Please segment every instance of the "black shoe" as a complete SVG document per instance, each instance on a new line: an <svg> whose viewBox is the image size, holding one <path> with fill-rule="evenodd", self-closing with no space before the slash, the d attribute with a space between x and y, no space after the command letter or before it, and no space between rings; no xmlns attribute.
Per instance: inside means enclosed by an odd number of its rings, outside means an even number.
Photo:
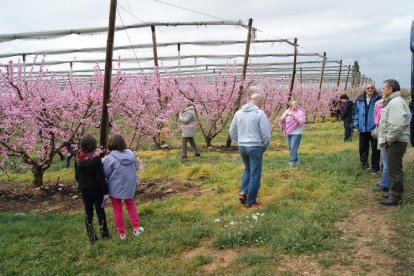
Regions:
<svg viewBox="0 0 414 276"><path fill-rule="evenodd" d="M382 198L380 202L383 205L389 206L393 206L397 205L402 204L402 202L401 198L399 198L393 195L391 195L387 198Z"/></svg>
<svg viewBox="0 0 414 276"><path fill-rule="evenodd" d="M201 156L200 153L195 153L196 158L197 157L200 157Z"/></svg>
<svg viewBox="0 0 414 276"><path fill-rule="evenodd" d="M386 192L387 193L383 193L382 198L384 199L389 198L390 194Z"/></svg>
<svg viewBox="0 0 414 276"><path fill-rule="evenodd" d="M101 235L103 239L107 240L111 238L109 232L107 225L106 220L103 220L100 226L100 229Z"/></svg>
<svg viewBox="0 0 414 276"><path fill-rule="evenodd" d="M94 232L94 228L93 225L89 223L86 221L85 220L85 224L87 231L87 235L89 240L91 244L95 243L98 239L98 238L95 231Z"/></svg>
<svg viewBox="0 0 414 276"><path fill-rule="evenodd" d="M373 191L376 192L382 192L380 191L384 192L388 192L389 190L389 188L387 187L383 187L378 184L374 187Z"/></svg>

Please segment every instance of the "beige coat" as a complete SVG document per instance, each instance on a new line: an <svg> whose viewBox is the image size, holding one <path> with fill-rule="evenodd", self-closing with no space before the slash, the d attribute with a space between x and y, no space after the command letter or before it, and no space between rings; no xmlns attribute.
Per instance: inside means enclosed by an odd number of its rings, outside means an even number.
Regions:
<svg viewBox="0 0 414 276"><path fill-rule="evenodd" d="M187 108L179 115L179 119L181 123L182 135L182 137L194 137L196 129L196 114L194 106L191 106Z"/></svg>
<svg viewBox="0 0 414 276"><path fill-rule="evenodd" d="M405 142L409 142L409 126L411 118L411 113L407 105L401 96L399 92L395 92L388 97L384 102L384 106L381 111L381 115L379 123L378 145L383 148L387 143L391 144L396 141Z"/></svg>

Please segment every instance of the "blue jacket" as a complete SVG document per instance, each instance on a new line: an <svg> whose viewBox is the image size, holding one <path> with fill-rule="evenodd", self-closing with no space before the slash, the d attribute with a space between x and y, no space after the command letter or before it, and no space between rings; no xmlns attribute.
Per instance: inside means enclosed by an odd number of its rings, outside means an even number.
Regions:
<svg viewBox="0 0 414 276"><path fill-rule="evenodd" d="M374 107L377 101L381 99L381 97L377 91L375 91L369 105L366 104L366 93L364 92L358 96L355 102L354 115L354 128L359 130L361 132L369 132L375 128L374 119L375 109Z"/></svg>
<svg viewBox="0 0 414 276"><path fill-rule="evenodd" d="M135 193L137 179L136 172L137 167L136 163L136 159L134 153L128 149L123 151L118 151L114 150L103 160L103 164L104 174L107 179L109 191L109 196L120 199L130 199L134 197Z"/></svg>
<svg viewBox="0 0 414 276"><path fill-rule="evenodd" d="M251 103L247 103L240 110L236 112L230 127L229 133L232 140L234 142L239 146L251 147L256 146L262 147L266 149L269 149L271 134L270 125L266 114L255 105Z"/></svg>

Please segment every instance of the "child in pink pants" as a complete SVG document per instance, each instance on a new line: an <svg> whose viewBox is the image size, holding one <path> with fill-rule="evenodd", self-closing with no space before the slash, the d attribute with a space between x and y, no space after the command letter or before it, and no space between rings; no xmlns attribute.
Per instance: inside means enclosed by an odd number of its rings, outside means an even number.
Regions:
<svg viewBox="0 0 414 276"><path fill-rule="evenodd" d="M124 139L121 135L114 135L109 141L108 148L111 151L103 161L104 174L108 182L109 193L113 207L115 224L121 239L125 239L127 234L123 218L123 214L122 201L124 201L133 229L134 236L139 236L144 230L144 228L139 226L140 221L139 220L134 200L137 178L136 174L137 168L137 161L133 152L127 149L126 143Z"/></svg>

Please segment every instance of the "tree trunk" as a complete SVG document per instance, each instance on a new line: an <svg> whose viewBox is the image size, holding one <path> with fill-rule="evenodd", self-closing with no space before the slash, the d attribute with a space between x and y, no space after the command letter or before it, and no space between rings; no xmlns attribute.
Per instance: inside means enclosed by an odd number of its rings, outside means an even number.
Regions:
<svg viewBox="0 0 414 276"><path fill-rule="evenodd" d="M153 138L154 143L156 148L159 149L161 148L161 145L159 141L159 135L155 136Z"/></svg>
<svg viewBox="0 0 414 276"><path fill-rule="evenodd" d="M231 146L232 141L230 137L230 135L228 135L227 138L226 142L226 146L227 148Z"/></svg>
<svg viewBox="0 0 414 276"><path fill-rule="evenodd" d="M39 187L43 185L43 181L44 169L40 166L35 165L32 167L33 179L32 183L34 187Z"/></svg>
<svg viewBox="0 0 414 276"><path fill-rule="evenodd" d="M205 137L205 142L207 147L211 147L212 146L211 142L213 140L209 137Z"/></svg>

